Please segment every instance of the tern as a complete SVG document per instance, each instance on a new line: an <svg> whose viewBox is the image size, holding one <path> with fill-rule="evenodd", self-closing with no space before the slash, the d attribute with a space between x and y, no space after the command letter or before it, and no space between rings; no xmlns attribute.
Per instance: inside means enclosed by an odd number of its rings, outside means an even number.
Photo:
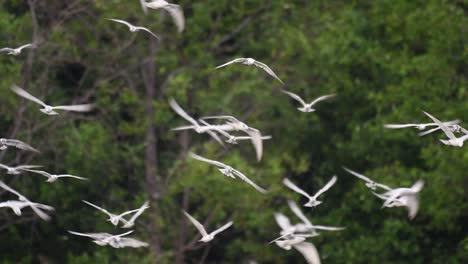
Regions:
<svg viewBox="0 0 468 264"><path fill-rule="evenodd" d="M294 201L290 200L288 200L288 205L293 212L302 222L301 224L296 224L295 227L296 228L296 232L312 232L312 234L317 235L319 234L315 231L317 230L334 231L341 231L347 228L343 227L337 227L327 226L317 225L313 225L309 220L303 213L299 207Z"/></svg>
<svg viewBox="0 0 468 264"><path fill-rule="evenodd" d="M276 79L282 84L284 85L284 82L276 75L272 69L265 64L256 60L252 58L238 58L236 59L235 59L226 63L216 67L216 69L218 69L234 63L241 63L247 65L253 65L258 67L262 69L268 73L268 74Z"/></svg>
<svg viewBox="0 0 468 264"><path fill-rule="evenodd" d="M6 55L11 55L15 56L20 54L23 49L28 48L33 48L34 46L33 44L29 43L17 48L8 48L8 47L0 49L0 52L5 52L8 54Z"/></svg>
<svg viewBox="0 0 468 264"><path fill-rule="evenodd" d="M139 241L135 239L123 237L133 232L133 230L117 235L113 235L106 233L81 233L73 231L67 231L70 233L75 235L88 237L92 238L94 243L98 245L103 246L109 245L115 248L132 247L136 248L137 247L145 247L149 245L144 242Z"/></svg>
<svg viewBox="0 0 468 264"><path fill-rule="evenodd" d="M390 191L391 189L389 186L372 181L372 180L365 176L349 169L345 167L342 168L351 174L366 182L365 184L369 189L376 190L377 188L381 188L385 190Z"/></svg>
<svg viewBox="0 0 468 264"><path fill-rule="evenodd" d="M24 98L34 102L43 106L43 107L40 111L48 115L56 115L60 114L54 111L55 110L63 110L68 111L83 112L87 112L92 110L94 105L90 104L77 105L61 106L51 106L46 104L37 98L33 96L23 89L15 85L12 85L11 88L15 93Z"/></svg>
<svg viewBox="0 0 468 264"><path fill-rule="evenodd" d="M219 138L217 134L209 130L211 129L209 128L205 130L202 130L202 126L194 119L187 114L173 98L169 99L169 104L174 111L180 116L192 124L194 126L187 126L187 128L193 128L196 132L200 134L205 132L209 134L215 140L222 145L224 145L223 141ZM172 130L181 130L178 128L176 128Z"/></svg>
<svg viewBox="0 0 468 264"><path fill-rule="evenodd" d="M135 26L126 21L118 19L106 19L108 20L123 24L129 27L129 30L132 32L137 32L141 30L145 31L149 33L156 38L159 39L159 37L152 32L152 31L147 28L139 26Z"/></svg>
<svg viewBox="0 0 468 264"><path fill-rule="evenodd" d="M19 140L11 139L0 138L0 150L4 150L8 148L9 147L14 147L22 150L31 151L39 153L40 151L23 142Z"/></svg>
<svg viewBox="0 0 468 264"><path fill-rule="evenodd" d="M419 207L419 197L416 195L405 195L407 196L402 196L394 200L384 207L407 207L408 211L408 216L412 221L416 215L418 211ZM377 194L379 193L372 192L375 196L383 200L387 200L389 197L382 194Z"/></svg>
<svg viewBox="0 0 468 264"><path fill-rule="evenodd" d="M447 127L448 129L454 133L459 133L468 134L468 130L464 129L464 128L457 124L450 124L444 123ZM437 126L437 127L418 133L419 136L424 136L426 135L434 132L441 129L441 127Z"/></svg>
<svg viewBox="0 0 468 264"><path fill-rule="evenodd" d="M150 2L146 2L145 0L140 0L144 11L145 13L147 12L147 8L156 9L161 9L161 8L167 11L171 16L178 29L179 32L182 32L184 30L184 26L185 22L183 11L180 5L172 4L171 4L164 0L154 0Z"/></svg>
<svg viewBox="0 0 468 264"><path fill-rule="evenodd" d="M198 241L206 243L214 239L214 238L217 234L222 232L228 228L234 223L231 221L227 223L221 227L212 232L208 234L206 230L201 223L194 218L189 214L187 212L183 211L183 212L186 216L192 223L195 226L202 236L202 238Z"/></svg>
<svg viewBox="0 0 468 264"><path fill-rule="evenodd" d="M121 222L125 224L127 222L123 217L126 215L139 211L141 209L136 209L128 211L125 212L118 215L108 212L107 210L100 207L84 200L81 200L85 203L91 206L108 215L110 217L106 220L109 221L115 226L116 226Z"/></svg>
<svg viewBox="0 0 468 264"><path fill-rule="evenodd" d="M468 139L468 133L463 136L457 138L451 130L446 125L436 118L428 113L423 111L426 115L430 118L439 126L449 139L447 140L439 139L443 144L451 146L462 147L464 143L464 141Z"/></svg>
<svg viewBox="0 0 468 264"><path fill-rule="evenodd" d="M298 187L288 179L286 177L283 181L284 186L285 185L292 190L308 198L310 200L303 206L307 207L315 207L321 204L323 202L317 200L318 196L325 192L329 189L335 184L337 180L337 176L333 176L326 185L319 190L314 196L311 196L303 190Z"/></svg>
<svg viewBox="0 0 468 264"><path fill-rule="evenodd" d="M317 98L313 101L309 103L307 103L299 96L298 95L288 91L284 90L282 90L282 92L288 95L292 98L301 103L302 105L302 107L297 108L299 111L308 113L309 112L313 112L317 110L313 108L312 108L315 104L319 102L336 96L336 94L334 94L324 95Z"/></svg>
<svg viewBox="0 0 468 264"><path fill-rule="evenodd" d="M0 207L7 207L11 208L16 215L21 216L22 214L21 210L26 207L28 207L45 210L51 211L55 210L53 207L46 205L38 203L34 203L27 201L14 201L9 200L11 201L0 202ZM38 215L42 218L41 216L42 214Z"/></svg>
<svg viewBox="0 0 468 264"><path fill-rule="evenodd" d="M400 197L411 196L417 196L424 186L424 181L420 180L418 180L418 181L408 188L404 187L392 189L382 194L383 195L387 197L388 197L384 203L382 207L386 207Z"/></svg>
<svg viewBox="0 0 468 264"><path fill-rule="evenodd" d="M437 123L423 123L417 124L419 123L411 123L407 124L385 124L384 127L386 128L393 129L408 128L413 127L419 130L424 130L429 127L436 126L438 126ZM454 125L460 123L460 120L451 120L453 121L442 122L448 126L449 125Z"/></svg>
<svg viewBox="0 0 468 264"><path fill-rule="evenodd" d="M23 170L27 171L42 175L48 178L48 179L45 181L50 183L54 182L60 178L65 178L65 177L88 181L89 179L82 177L77 176L68 174L51 174L47 172L38 170L26 169Z"/></svg>
<svg viewBox="0 0 468 264"><path fill-rule="evenodd" d="M7 170L7 174L16 175L20 174L26 169L30 169L42 167L43 166L31 165L22 165L14 167L10 167L6 165L2 164L0 164L0 168Z"/></svg>
<svg viewBox="0 0 468 264"><path fill-rule="evenodd" d="M149 208L149 203L147 200L130 219L131 220L126 221L126 223L121 227L124 228L130 228L134 226L134 223L137 218L147 209Z"/></svg>
<svg viewBox="0 0 468 264"><path fill-rule="evenodd" d="M32 202L24 196L12 188L7 185L2 181L0 179L0 188L2 188L7 191L17 196L19 201L24 202L29 206L30 206L33 211L42 219L46 221L50 220L50 216L43 212L40 207L42 207L43 207L42 204ZM43 208L43 209L48 210L54 210L54 208L49 206ZM35 205L39 205L41 206L39 207Z"/></svg>
<svg viewBox="0 0 468 264"><path fill-rule="evenodd" d="M250 180L249 178L239 171L233 168L232 167L217 161L205 158L193 153L188 154L193 158L197 160L209 163L218 167L218 170L224 175L230 177L234 179L235 177L236 176L242 180L246 182L253 187L258 191L264 194L268 192L264 189L260 187Z"/></svg>

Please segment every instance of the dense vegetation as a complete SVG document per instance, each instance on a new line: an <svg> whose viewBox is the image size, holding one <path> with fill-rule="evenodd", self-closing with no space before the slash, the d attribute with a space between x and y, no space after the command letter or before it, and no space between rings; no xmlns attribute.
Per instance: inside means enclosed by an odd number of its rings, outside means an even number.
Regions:
<svg viewBox="0 0 468 264"><path fill-rule="evenodd" d="M90 183L64 180L48 185L42 177L28 174L13 177L2 172L2 180L34 200L57 208L51 222L45 222L26 212L20 218L7 209L0 209L0 263L246 263L253 258L260 263L300 263L304 260L296 250L285 251L273 245L266 245L280 230L272 216L277 210L295 219L286 205L287 197L304 204L303 198L285 188L280 181L287 176L306 190L316 190L336 173L339 182L323 196L324 203L315 209L305 210L314 223L348 227L344 232L324 233L310 240L318 247L323 263L468 263L468 147L457 148L441 145L442 133L419 137L415 129L391 130L383 128L384 123L429 122L422 109L444 120L468 120L468 22L466 1L419 1L257 1L181 0L176 2L185 8L186 30L179 34L167 13L152 9L145 17L138 1L100 0L2 0L0 4L0 46L16 47L29 42L36 42L39 47L16 56L0 55L0 137L23 139L41 150L41 155L9 150L0 153L0 163L39 164L48 172L66 172L90 178ZM169 108L168 100L171 96L194 117L216 114L233 115L274 138L266 142L262 162L257 162L252 146L247 143L222 148L207 135L192 132L174 132L169 129L186 123ZM105 216L82 203L82 198L118 212L137 207L148 198L152 206L139 220L132 236L150 242L151 247L142 249L117 249L96 246L87 239L68 235L67 230L116 233L122 231L105 222ZM410 221L404 208L381 208L381 201L374 197L359 180L343 171L344 165L393 187L410 185L421 178L427 183L421 194L421 208L416 218ZM214 67L236 57L252 57L270 65L285 83L287 89L311 99L320 95L336 92L337 98L319 104L317 112L308 114L298 112L296 102L280 92L281 85L260 70L240 65L216 71ZM49 102L59 104L95 102L98 108L90 114L62 114L51 118L37 111L37 105L21 99L8 89L14 83ZM215 168L188 158L188 151L223 161L242 171L270 192L263 196L249 186L222 176ZM209 244L193 243L197 231L180 212L185 209L212 228L233 219L235 225ZM120 18L149 28L161 37L160 42L143 33L134 33L104 18ZM14 198L1 191L2 200Z"/></svg>

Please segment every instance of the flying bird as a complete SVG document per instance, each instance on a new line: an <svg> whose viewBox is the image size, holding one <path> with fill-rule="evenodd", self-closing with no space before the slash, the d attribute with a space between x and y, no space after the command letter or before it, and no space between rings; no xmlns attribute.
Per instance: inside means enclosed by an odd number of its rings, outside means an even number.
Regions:
<svg viewBox="0 0 468 264"><path fill-rule="evenodd" d="M0 138L0 150L4 150L8 148L9 147L14 147L23 150L27 151L31 151L39 153L40 151L23 142L19 140L11 139Z"/></svg>
<svg viewBox="0 0 468 264"><path fill-rule="evenodd" d="M189 214L187 212L183 211L183 212L186 216L192 223L195 226L202 236L202 238L198 241L206 243L214 239L214 238L217 234L222 232L228 228L234 223L231 221L219 228L212 232L208 234L203 225Z"/></svg>
<svg viewBox="0 0 468 264"><path fill-rule="evenodd" d="M447 140L439 139L443 144L451 146L462 147L464 143L464 141L468 139L468 134L466 134L462 136L457 138L451 130L446 125L436 118L428 113L423 111L426 115L430 118L439 126L449 139Z"/></svg>
<svg viewBox="0 0 468 264"><path fill-rule="evenodd" d="M285 185L292 190L308 198L310 200L303 206L307 207L314 207L319 205L323 202L317 200L318 196L325 192L329 189L335 184L337 180L337 176L333 176L327 184L323 187L313 196L311 196L303 190L298 187L288 179L286 177L283 181L284 186Z"/></svg>
<svg viewBox="0 0 468 264"><path fill-rule="evenodd" d="M33 96L23 89L15 85L12 85L11 88L15 93L24 98L34 102L43 106L43 108L39 110L48 115L56 115L60 114L54 111L55 110L73 111L78 112L87 112L92 110L94 105L90 104L75 105L63 106L51 106L46 104L37 98Z"/></svg>
<svg viewBox="0 0 468 264"><path fill-rule="evenodd" d="M134 226L134 223L137 218L147 209L149 208L149 203L147 200L135 213L130 219L131 220L126 221L126 223L121 227L124 228L130 228Z"/></svg>
<svg viewBox="0 0 468 264"><path fill-rule="evenodd" d="M126 215L139 211L141 209L136 209L128 211L125 212L118 215L111 213L105 209L91 203L87 201L83 200L81 200L85 203L108 215L110 217L106 220L109 221L115 226L117 226L121 221L124 225L127 222L123 217Z"/></svg>
<svg viewBox="0 0 468 264"><path fill-rule="evenodd" d="M436 126L438 126L437 123L409 123L407 124L384 124L385 129L386 128L393 129L409 128L413 127L419 130L424 130L429 127ZM443 122L444 124L449 125L454 125L460 123L460 120L453 120L451 121Z"/></svg>
<svg viewBox="0 0 468 264"><path fill-rule="evenodd" d="M312 108L315 104L319 102L336 96L336 94L334 94L324 95L317 98L313 101L309 103L307 103L299 96L298 95L288 91L284 90L281 91L297 101L302 104L302 107L299 107L298 110L304 112L308 113L309 112L313 112L317 110L313 108Z"/></svg>
<svg viewBox="0 0 468 264"><path fill-rule="evenodd" d="M205 158L193 153L188 154L193 158L197 160L209 163L218 167L218 170L224 175L230 177L234 179L236 176L242 180L246 182L253 187L258 191L264 194L268 192L264 189L260 187L250 180L249 178L239 171L233 168L232 167L217 161Z"/></svg>
<svg viewBox="0 0 468 264"><path fill-rule="evenodd" d="M171 16L178 29L178 32L182 32L184 30L185 22L183 11L180 5L172 4L171 4L164 0L154 0L150 2L146 2L145 0L140 0L144 11L145 13L147 12L147 8L156 9L161 9L161 8L167 11Z"/></svg>
<svg viewBox="0 0 468 264"><path fill-rule="evenodd" d="M94 243L98 245L103 246L109 245L115 248L134 247L132 248L143 247L147 247L149 243L142 242L138 240L130 238L123 237L133 232L133 230L117 235L113 235L106 233L82 233L71 231L67 231L70 233L75 235L88 237L92 238Z"/></svg>
<svg viewBox="0 0 468 264"><path fill-rule="evenodd" d="M64 177L70 178L74 178L76 179L88 181L89 179L82 177L77 176L68 174L51 174L47 172L38 170L26 169L23 170L27 171L42 175L48 178L48 179L45 181L50 183L54 182L60 178L66 178Z"/></svg>
<svg viewBox="0 0 468 264"><path fill-rule="evenodd" d="M417 196L424 186L424 181L420 180L418 180L418 181L408 188L406 187L396 188L386 192L381 195L388 197L385 201L382 207L386 207L396 200L401 197L410 196Z"/></svg>
<svg viewBox="0 0 468 264"><path fill-rule="evenodd" d="M135 26L126 21L118 19L107 19L115 22L123 24L129 27L129 30L132 32L136 32L141 30L145 31L149 33L156 38L159 39L159 37L152 32L152 31L147 28L139 26Z"/></svg>
<svg viewBox="0 0 468 264"><path fill-rule="evenodd" d="M312 235L317 235L319 234L315 231L317 230L334 231L341 231L347 228L343 227L337 227L318 225L313 225L310 221L303 213L297 204L291 200L288 200L288 205L293 212L300 220L301 218L302 223L298 224L295 225L296 232L300 232L304 233L307 232L311 232Z"/></svg>
<svg viewBox="0 0 468 264"><path fill-rule="evenodd" d="M34 46L33 44L29 43L17 48L8 48L8 47L0 49L0 52L5 52L8 54L6 55L11 55L15 56L20 54L23 49L28 48L33 48Z"/></svg>
<svg viewBox="0 0 468 264"><path fill-rule="evenodd" d="M384 207L407 207L408 213L408 217L411 221L415 217L418 211L419 207L419 199L418 195L406 195L397 198ZM385 195L372 192L375 196L383 200L386 200L391 197Z"/></svg>
<svg viewBox="0 0 468 264"><path fill-rule="evenodd" d="M7 174L16 175L18 175L22 173L22 171L27 170L25 169L30 169L42 167L43 166L31 165L22 165L14 167L10 167L6 165L2 164L0 164L0 168L2 168L6 170L7 172Z"/></svg>
<svg viewBox="0 0 468 264"><path fill-rule="evenodd" d="M363 175L349 169L345 167L342 168L351 174L366 182L365 184L369 189L376 190L377 188L381 188L388 191L392 189L389 186L382 184L376 182Z"/></svg>
<svg viewBox="0 0 468 264"><path fill-rule="evenodd" d="M282 84L284 85L284 82L276 75L272 69L265 64L256 60L252 58L238 58L231 61L216 67L216 69L218 69L234 63L241 63L247 65L253 65L258 67L262 69L268 73L268 74L276 79Z"/></svg>

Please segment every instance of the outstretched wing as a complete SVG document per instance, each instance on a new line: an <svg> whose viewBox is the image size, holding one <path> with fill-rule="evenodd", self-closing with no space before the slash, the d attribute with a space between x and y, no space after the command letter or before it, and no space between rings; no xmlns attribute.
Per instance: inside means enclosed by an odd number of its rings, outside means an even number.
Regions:
<svg viewBox="0 0 468 264"><path fill-rule="evenodd" d="M83 200L81 200L85 203L91 206L104 213L110 216L112 216L112 214L105 209L91 203L87 201Z"/></svg>
<svg viewBox="0 0 468 264"><path fill-rule="evenodd" d="M76 105L60 106L56 106L52 107L53 109L70 111L83 112L88 112L92 110L94 106L93 104L84 104L80 105Z"/></svg>
<svg viewBox="0 0 468 264"><path fill-rule="evenodd" d="M172 4L170 4L163 7L169 13L177 26L178 32L182 32L184 29L185 25L185 21L183 12L182 8L178 5Z"/></svg>
<svg viewBox="0 0 468 264"><path fill-rule="evenodd" d="M174 111L183 118L197 127L200 125L196 122L196 120L189 116L180 106L173 98L170 98L169 100L169 104Z"/></svg>
<svg viewBox="0 0 468 264"><path fill-rule="evenodd" d="M308 218L304 215L302 211L299 207L294 201L290 200L288 200L288 205L293 212L304 224L308 226L312 226L312 224Z"/></svg>
<svg viewBox="0 0 468 264"><path fill-rule="evenodd" d="M133 27L133 25L126 21L118 19L105 19L108 20L123 24L129 27L129 28L132 27Z"/></svg>
<svg viewBox="0 0 468 264"><path fill-rule="evenodd" d="M337 177L335 176L333 176L324 187L323 187L313 196L316 198L322 194L323 193L330 189L336 182L337 181Z"/></svg>
<svg viewBox="0 0 468 264"><path fill-rule="evenodd" d="M22 150L31 151L39 153L40 151L25 143L19 140L11 139L6 139L6 143L7 145L15 147Z"/></svg>
<svg viewBox="0 0 468 264"><path fill-rule="evenodd" d="M137 27L137 29L142 30L147 32L153 36L157 39L159 40L160 38L150 30L144 27Z"/></svg>
<svg viewBox="0 0 468 264"><path fill-rule="evenodd" d="M97 240L103 240L107 238L112 237L112 235L107 233L81 233L73 231L68 230L69 233L80 236L90 237Z"/></svg>
<svg viewBox="0 0 468 264"><path fill-rule="evenodd" d="M233 173L235 174L244 181L248 183L250 185L254 187L255 189L263 194L266 194L267 192L266 190L261 187L257 185L246 176L240 172L234 169L233 168Z"/></svg>
<svg viewBox="0 0 468 264"><path fill-rule="evenodd" d="M318 252L316 248L312 243L308 242L302 242L292 245L297 251L298 251L302 254L308 264L321 264L320 258Z"/></svg>
<svg viewBox="0 0 468 264"><path fill-rule="evenodd" d="M226 63L216 67L216 69L218 69L229 65L235 63L242 63L248 60L245 58L238 58L236 59L235 59Z"/></svg>
<svg viewBox="0 0 468 264"><path fill-rule="evenodd" d="M121 238L118 243L119 243L120 247L130 247L134 248L143 247L147 247L149 244L145 242L140 241L132 238Z"/></svg>
<svg viewBox="0 0 468 264"><path fill-rule="evenodd" d="M38 174L39 174L48 178L52 177L51 176L50 174L44 171L36 170L28 169L24 169L25 171L32 172Z"/></svg>
<svg viewBox="0 0 468 264"><path fill-rule="evenodd" d="M436 118L428 113L424 111L423 110L424 114L425 114L435 122L443 131L447 136L448 138L452 139L456 139L455 135L454 134L446 125Z"/></svg>
<svg viewBox="0 0 468 264"><path fill-rule="evenodd" d="M261 68L267 72L268 74L276 79L284 85L284 82L274 73L272 69L265 64L261 62L257 61L254 61L254 65Z"/></svg>
<svg viewBox="0 0 468 264"><path fill-rule="evenodd" d="M215 236L216 235L222 232L231 226L232 226L233 222L234 221L231 221L227 223L223 226L219 228L212 232L211 231L211 235Z"/></svg>
<svg viewBox="0 0 468 264"><path fill-rule="evenodd" d="M133 223L145 210L149 208L149 201L145 201L145 203L138 209L137 210L137 211L128 222L131 223Z"/></svg>
<svg viewBox="0 0 468 264"><path fill-rule="evenodd" d="M0 48L0 52L11 52L15 50L11 48L2 48L1 50Z"/></svg>
<svg viewBox="0 0 468 264"><path fill-rule="evenodd" d="M289 180L290 179L285 178L283 181L283 184L292 190L310 199L313 198L310 195L303 190L301 189Z"/></svg>
<svg viewBox="0 0 468 264"><path fill-rule="evenodd" d="M303 105L305 105L306 104L304 100L301 97L296 94L285 90L280 90L284 93L288 95L292 98L299 102Z"/></svg>
<svg viewBox="0 0 468 264"><path fill-rule="evenodd" d="M63 174L61 175L57 175L58 178L64 177L73 178L81 180L89 181L89 179L87 178L77 176L68 174Z"/></svg>
<svg viewBox="0 0 468 264"><path fill-rule="evenodd" d="M45 107L46 106L47 106L44 102L35 97L20 87L14 84L10 87L12 91L13 91L20 96L31 101L32 101Z"/></svg>
<svg viewBox="0 0 468 264"><path fill-rule="evenodd" d="M202 157L194 153L190 152L189 155L190 157L200 161L206 162L217 166L220 167L226 167L226 165L220 162L213 160Z"/></svg>
<svg viewBox="0 0 468 264"><path fill-rule="evenodd" d="M292 226L290 221L288 217L281 213L276 213L274 214L275 220L280 228L284 231L290 231Z"/></svg>
<svg viewBox="0 0 468 264"><path fill-rule="evenodd" d="M29 43L30 44L26 44L22 46L21 46L18 48L16 48L20 51L24 49L25 48L33 47L33 44Z"/></svg>
<svg viewBox="0 0 468 264"><path fill-rule="evenodd" d="M324 101L325 100L336 96L336 94L331 94L327 95L324 95L317 98L313 101L311 102L311 106L312 106L321 101Z"/></svg>
<svg viewBox="0 0 468 264"><path fill-rule="evenodd" d="M207 232L201 223L199 222L189 214L187 212L183 211L183 212L186 216L192 223L197 229L201 234L203 236L207 236L208 234Z"/></svg>

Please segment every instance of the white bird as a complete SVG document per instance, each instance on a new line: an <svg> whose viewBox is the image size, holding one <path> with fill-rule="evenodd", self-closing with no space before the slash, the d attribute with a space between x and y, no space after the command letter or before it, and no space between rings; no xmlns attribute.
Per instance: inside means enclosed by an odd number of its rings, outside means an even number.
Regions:
<svg viewBox="0 0 468 264"><path fill-rule="evenodd" d="M302 243L297 243L292 245L292 247L301 253L305 259L308 264L321 264L320 258L318 252L316 248L312 243L308 242L300 242Z"/></svg>
<svg viewBox="0 0 468 264"><path fill-rule="evenodd" d="M276 79L281 83L284 85L284 83L275 73L272 69L265 64L252 58L239 58L235 59L226 63L216 67L216 69L218 69L234 63L241 63L247 65L253 65L258 67L262 69L268 73L268 74Z"/></svg>
<svg viewBox="0 0 468 264"><path fill-rule="evenodd" d="M283 230L280 232L280 236L269 242L267 243L270 244L275 242L275 243L282 240L283 242L279 242L281 243L285 243L284 241L287 240L291 240L297 237L305 238L310 237L316 236L319 234L307 233L295 233L298 232L296 225L291 225L289 218L284 215L280 213L275 213L274 216L277 223L280 227Z"/></svg>
<svg viewBox="0 0 468 264"><path fill-rule="evenodd" d="M409 196L417 196L424 186L424 181L420 180L419 180L415 183L409 188L404 187L398 188L393 189L382 194L383 195L389 198L385 201L382 207L385 207L395 200L400 197Z"/></svg>
<svg viewBox="0 0 468 264"><path fill-rule="evenodd" d="M21 216L22 214L21 210L26 207L30 207L35 209L36 215L38 210L40 213L37 215L41 218L45 220L49 220L47 219L51 218L44 213L39 209L51 211L55 210L53 207L46 205L38 203L34 203L27 201L13 201L9 200L11 201L0 202L0 207L7 207L11 208L16 215Z"/></svg>
<svg viewBox="0 0 468 264"><path fill-rule="evenodd" d="M208 234L203 225L194 218L189 214L187 212L183 211L183 212L186 216L192 223L200 233L203 237L198 241L206 243L214 239L214 238L217 234L222 232L228 228L234 223L231 221L219 228L212 232Z"/></svg>
<svg viewBox="0 0 468 264"><path fill-rule="evenodd" d="M290 200L288 200L288 205L293 212L302 222L301 224L297 224L294 226L296 230L296 232L310 232L314 235L318 235L319 234L315 231L317 230L334 231L341 231L347 228L343 227L337 227L327 226L317 225L313 225L310 221L303 213L299 207L294 201Z"/></svg>
<svg viewBox="0 0 468 264"><path fill-rule="evenodd" d="M0 163L0 168L7 170L7 174L15 175L19 175L20 174L26 169L30 169L42 167L43 166L31 165L21 165L14 167L10 167L6 165Z"/></svg>
<svg viewBox="0 0 468 264"><path fill-rule="evenodd" d="M384 124L384 127L387 128L393 129L408 128L413 127L419 130L424 130L429 127L436 126L438 126L437 123L409 123L407 124ZM460 123L460 120L451 120L453 121L442 122L447 125L452 125Z"/></svg>
<svg viewBox="0 0 468 264"><path fill-rule="evenodd" d="M208 134L219 143L222 145L224 145L223 141L219 138L217 134L211 131L209 130L211 129L202 130L202 126L194 119L187 114L173 98L170 98L169 103L169 104L174 111L180 116L192 124L194 126L186 126L186 128L190 129L194 129L196 132L200 134L205 132ZM176 128L172 130L180 130L180 128Z"/></svg>
<svg viewBox="0 0 468 264"><path fill-rule="evenodd" d="M443 144L451 146L462 147L464 143L464 141L468 139L468 133L463 136L457 138L451 130L443 123L439 120L428 113L423 111L426 115L430 118L439 126L449 139L447 140L439 139Z"/></svg>
<svg viewBox="0 0 468 264"><path fill-rule="evenodd" d="M68 174L51 174L47 172L38 170L26 169L23 170L27 171L42 175L48 178L48 179L45 181L50 183L54 182L60 178L65 178L65 177L88 181L89 179L82 177L77 176Z"/></svg>
<svg viewBox="0 0 468 264"><path fill-rule="evenodd" d="M85 203L91 206L108 215L110 217L106 220L109 221L115 226L116 226L121 222L125 224L127 222L123 217L126 215L139 211L139 209L135 209L133 210L127 211L118 215L111 213L105 209L91 203L84 200L81 200Z"/></svg>
<svg viewBox="0 0 468 264"><path fill-rule="evenodd" d="M273 241L276 245L282 248L282 249L289 250L293 247L292 246L300 243L305 241L306 239L306 237L302 236L295 236L295 235L290 238L282 240L280 240L278 239Z"/></svg>
<svg viewBox="0 0 468 264"><path fill-rule="evenodd" d="M37 215L42 219L46 221L50 220L50 216L45 213L38 207L35 204L40 205L40 204L32 202L23 195L18 192L0 180L0 187L9 192L17 196L20 202L26 202L36 214ZM46 210L54 210L53 207L47 207L51 209L44 209Z"/></svg>
<svg viewBox="0 0 468 264"><path fill-rule="evenodd" d="M205 158L193 153L188 154L193 158L197 160L209 163L218 167L218 170L224 175L233 178L236 176L242 180L246 182L253 187L258 191L264 194L268 192L267 191L254 183L249 178L239 171L233 168L232 167L217 161Z"/></svg>
<svg viewBox="0 0 468 264"><path fill-rule="evenodd" d="M459 133L468 134L468 130L464 129L464 128L457 124L450 124L444 123L447 127L448 129L454 133ZM424 136L426 135L442 129L438 126L437 127L418 133L419 136Z"/></svg>
<svg viewBox="0 0 468 264"><path fill-rule="evenodd" d="M123 24L129 27L129 30L132 32L136 32L141 30L145 31L149 33L156 38L159 39L159 37L152 32L152 31L147 28L139 26L135 26L126 21L118 19L107 19L115 22Z"/></svg>
<svg viewBox="0 0 468 264"><path fill-rule="evenodd" d="M407 207L408 211L408 215L409 219L414 219L418 211L419 207L419 197L416 195L406 195L397 198L391 202L387 205L384 207ZM374 195L383 200L387 200L389 197L382 194L377 194L379 193L372 192Z"/></svg>
<svg viewBox="0 0 468 264"><path fill-rule="evenodd" d="M133 230L121 234L115 235L104 233L82 233L71 231L67 231L70 233L75 235L88 237L92 238L94 243L98 245L103 246L109 245L115 248L132 247L136 248L137 247L145 247L149 245L144 242L139 241L135 239L123 237L133 232Z"/></svg>
<svg viewBox="0 0 468 264"><path fill-rule="evenodd" d="M351 174L366 182L365 184L369 189L376 190L377 188L381 188L386 190L388 191L392 189L389 186L382 184L376 182L363 175L349 169L345 167L342 168Z"/></svg>
<svg viewBox="0 0 468 264"><path fill-rule="evenodd" d="M179 32L182 32L184 30L185 22L183 11L180 5L172 4L171 4L164 0L154 0L150 2L146 2L145 0L141 0L141 3L143 7L144 5L143 9L145 13L147 12L147 8L156 9L161 9L161 8L167 11L171 16L178 29Z"/></svg>
<svg viewBox="0 0 468 264"><path fill-rule="evenodd" d="M19 140L11 139L0 138L0 150L4 150L8 148L9 147L14 147L22 150L31 151L39 153L40 151L23 142Z"/></svg>
<svg viewBox="0 0 468 264"><path fill-rule="evenodd" d="M137 218L147 209L149 208L149 203L147 200L136 212L122 227L123 228L130 228L134 226L134 223Z"/></svg>
<svg viewBox="0 0 468 264"><path fill-rule="evenodd" d="M83 112L87 112L92 110L94 105L90 104L75 105L63 106L51 106L46 104L37 98L33 96L23 89L15 85L12 85L10 89L20 96L43 106L43 107L40 111L48 115L56 115L60 114L54 111L55 110L63 110L68 111Z"/></svg>
<svg viewBox="0 0 468 264"><path fill-rule="evenodd" d="M308 198L310 200L303 206L307 207L314 207L319 205L323 202L317 200L318 196L325 192L329 189L335 184L337 180L337 176L333 176L326 185L319 190L314 196L311 196L303 190L301 189L293 183L288 179L286 177L283 181L284 186L285 185L292 190Z"/></svg>
<svg viewBox="0 0 468 264"><path fill-rule="evenodd" d="M319 102L336 96L336 94L334 94L324 95L317 98L313 101L309 103L307 103L299 96L298 95L288 91L284 90L282 90L282 92L288 95L292 98L301 103L302 105L302 107L296 108L300 111L308 113L309 112L313 112L317 110L313 108L312 108L315 104Z"/></svg>
<svg viewBox="0 0 468 264"><path fill-rule="evenodd" d="M29 43L17 48L8 48L8 47L0 49L0 52L6 52L8 56L9 55L13 55L15 56L20 54L23 49L28 48L33 48L34 46L33 44Z"/></svg>

